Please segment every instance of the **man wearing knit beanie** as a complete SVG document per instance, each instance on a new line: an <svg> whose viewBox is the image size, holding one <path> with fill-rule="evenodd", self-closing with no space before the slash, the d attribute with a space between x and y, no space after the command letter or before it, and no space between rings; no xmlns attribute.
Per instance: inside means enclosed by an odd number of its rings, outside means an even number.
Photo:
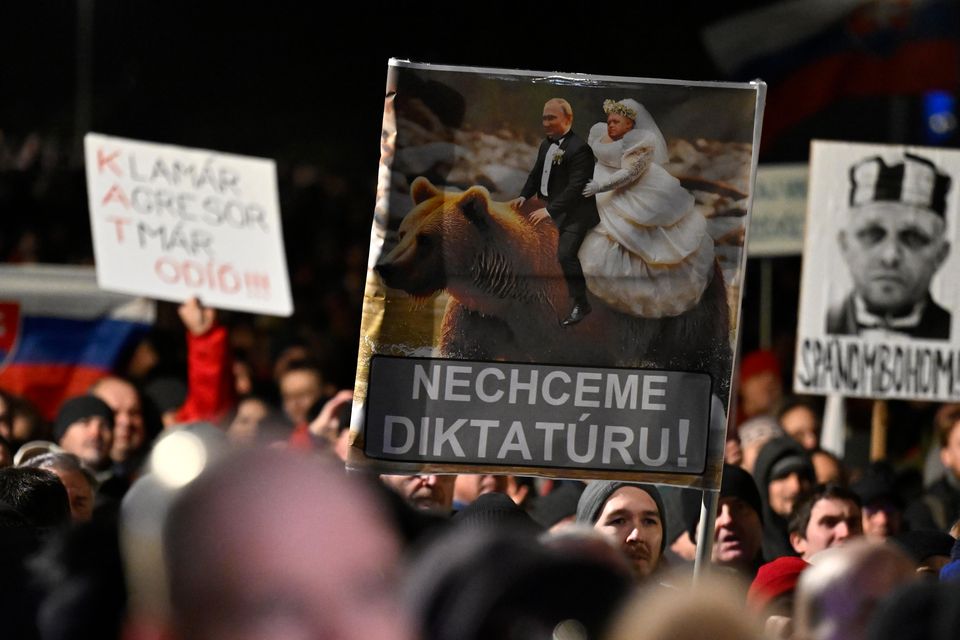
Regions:
<svg viewBox="0 0 960 640"><path fill-rule="evenodd" d="M596 480L589 483L580 498L577 510L577 521L591 525L597 530L613 539L625 553L637 578L644 578L654 573L659 566L666 542L663 527L663 507L660 495L655 487L645 484Z"/></svg>
<svg viewBox="0 0 960 640"><path fill-rule="evenodd" d="M92 395L85 395L71 398L64 402L55 420L53 431L55 441L67 452L75 455L92 468L99 470L110 465L109 454L112 442L113 411L105 402Z"/></svg>
<svg viewBox="0 0 960 640"><path fill-rule="evenodd" d="M714 523L714 541L712 549L712 563L736 571L747 579L752 580L763 561L762 549L763 535L762 503L759 492L752 477L740 467L724 464L720 493L718 500L716 519ZM699 521L701 501L697 499L684 504L691 539L696 540L696 532Z"/></svg>

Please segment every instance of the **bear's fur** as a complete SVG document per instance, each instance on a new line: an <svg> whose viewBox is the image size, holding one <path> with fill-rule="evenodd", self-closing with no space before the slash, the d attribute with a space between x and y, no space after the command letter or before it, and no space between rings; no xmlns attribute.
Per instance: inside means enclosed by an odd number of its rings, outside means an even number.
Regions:
<svg viewBox="0 0 960 640"><path fill-rule="evenodd" d="M415 206L399 226L399 242L375 267L386 285L423 298L445 289L449 295L438 346L441 356L451 358L708 371L714 378L714 392L724 399L730 375L729 310L721 270L715 266L714 276L696 307L677 317L656 319L630 316L612 309L591 294L592 312L580 324L564 328L560 323L572 304L557 258L557 228L547 220L536 223L507 203L492 201L487 190L476 185L464 192L441 191L422 176L414 181L410 190Z"/></svg>

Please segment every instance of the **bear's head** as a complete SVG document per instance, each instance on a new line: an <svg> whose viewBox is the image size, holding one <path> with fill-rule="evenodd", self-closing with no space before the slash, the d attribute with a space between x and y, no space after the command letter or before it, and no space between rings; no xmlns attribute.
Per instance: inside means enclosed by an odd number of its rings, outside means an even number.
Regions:
<svg viewBox="0 0 960 640"><path fill-rule="evenodd" d="M411 195L415 206L400 224L397 245L383 257L375 269L388 287L403 290L415 296L427 296L443 289L465 302L481 297L522 298L526 295L524 278L545 269L556 269L556 232L551 225L534 225L509 204L493 201L485 188L476 185L462 192L440 190L425 178L419 177L411 184ZM553 234L552 249L549 242L551 230Z"/></svg>

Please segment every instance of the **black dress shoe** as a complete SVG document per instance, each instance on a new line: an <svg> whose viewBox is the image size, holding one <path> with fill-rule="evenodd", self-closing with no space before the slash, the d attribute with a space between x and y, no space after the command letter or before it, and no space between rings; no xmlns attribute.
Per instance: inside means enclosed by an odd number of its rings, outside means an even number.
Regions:
<svg viewBox="0 0 960 640"><path fill-rule="evenodd" d="M561 322L562 326L567 327L578 323L584 319L592 310L591 306L587 303L579 303L575 304L568 317Z"/></svg>

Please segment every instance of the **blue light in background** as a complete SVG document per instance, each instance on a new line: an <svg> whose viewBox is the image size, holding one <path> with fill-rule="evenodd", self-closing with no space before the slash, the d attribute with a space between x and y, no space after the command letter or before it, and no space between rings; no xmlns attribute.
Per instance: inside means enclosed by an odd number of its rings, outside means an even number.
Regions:
<svg viewBox="0 0 960 640"><path fill-rule="evenodd" d="M924 103L924 121L923 126L925 143L932 145L942 145L950 141L956 133L957 127L956 96L950 92L942 91L933 91L925 94L923 99Z"/></svg>

